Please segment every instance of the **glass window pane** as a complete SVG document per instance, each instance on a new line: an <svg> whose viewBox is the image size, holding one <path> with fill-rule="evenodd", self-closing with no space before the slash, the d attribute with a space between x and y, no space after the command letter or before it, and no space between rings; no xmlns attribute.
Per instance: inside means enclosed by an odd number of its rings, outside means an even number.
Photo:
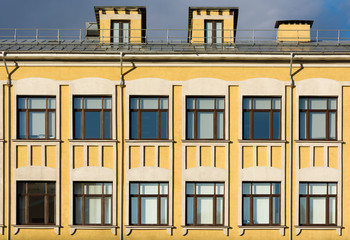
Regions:
<svg viewBox="0 0 350 240"><path fill-rule="evenodd" d="M160 194L168 194L168 184L166 183L160 183Z"/></svg>
<svg viewBox="0 0 350 240"><path fill-rule="evenodd" d="M102 194L102 183L85 183L84 186L84 193L87 194Z"/></svg>
<svg viewBox="0 0 350 240"><path fill-rule="evenodd" d="M279 224L279 197L273 197L273 198L272 202L273 200L272 213L272 224Z"/></svg>
<svg viewBox="0 0 350 240"><path fill-rule="evenodd" d="M123 43L128 43L129 41L129 23L123 23Z"/></svg>
<svg viewBox="0 0 350 240"><path fill-rule="evenodd" d="M144 139L156 139L157 137L157 112L141 112L141 138Z"/></svg>
<svg viewBox="0 0 350 240"><path fill-rule="evenodd" d="M37 193L44 194L45 192L45 183L39 182L30 182L32 183L28 183L28 193Z"/></svg>
<svg viewBox="0 0 350 240"><path fill-rule="evenodd" d="M104 112L104 138L111 138L111 112Z"/></svg>
<svg viewBox="0 0 350 240"><path fill-rule="evenodd" d="M113 35L112 42L117 43L119 43L119 24L121 23L117 22L113 22L112 25L113 23L112 29L113 27Z"/></svg>
<svg viewBox="0 0 350 240"><path fill-rule="evenodd" d="M82 98L78 97L75 97L74 100L74 109L82 109Z"/></svg>
<svg viewBox="0 0 350 240"><path fill-rule="evenodd" d="M17 208L18 212L17 219L20 225L21 224L25 224L25 197L21 197L21 195L18 199L18 210Z"/></svg>
<svg viewBox="0 0 350 240"><path fill-rule="evenodd" d="M111 98L105 97L104 100L104 109L111 109L111 104L112 106L111 102L112 104Z"/></svg>
<svg viewBox="0 0 350 240"><path fill-rule="evenodd" d="M205 30L206 36L205 42L211 44L212 42L212 28L213 30L212 22L205 22L205 26L206 32Z"/></svg>
<svg viewBox="0 0 350 240"><path fill-rule="evenodd" d="M142 197L141 200L141 224L157 224L157 198L155 197Z"/></svg>
<svg viewBox="0 0 350 240"><path fill-rule="evenodd" d="M299 114L300 120L299 118L300 123L299 138L302 139L306 139L306 113L304 112L300 112L300 116Z"/></svg>
<svg viewBox="0 0 350 240"><path fill-rule="evenodd" d="M254 139L269 139L270 133L270 113L268 112L254 112Z"/></svg>
<svg viewBox="0 0 350 240"><path fill-rule="evenodd" d="M214 184L212 183L197 183L196 186L196 194L214 194Z"/></svg>
<svg viewBox="0 0 350 240"><path fill-rule="evenodd" d="M216 98L216 108L219 109L224 109L224 98Z"/></svg>
<svg viewBox="0 0 350 240"><path fill-rule="evenodd" d="M214 98L198 98L197 101L197 109L213 109L215 108L214 103Z"/></svg>
<svg viewBox="0 0 350 240"><path fill-rule="evenodd" d="M74 194L83 194L83 187L82 189L83 185L82 183L74 183Z"/></svg>
<svg viewBox="0 0 350 240"><path fill-rule="evenodd" d="M249 183L243 183L243 194L250 194L251 192L251 184Z"/></svg>
<svg viewBox="0 0 350 240"><path fill-rule="evenodd" d="M99 197L86 197L85 200L85 224L101 224L102 215L101 208L101 200L103 200Z"/></svg>
<svg viewBox="0 0 350 240"><path fill-rule="evenodd" d="M221 197L217 197L216 200L216 224L223 224L223 203L224 205L223 198Z"/></svg>
<svg viewBox="0 0 350 240"><path fill-rule="evenodd" d="M55 109L56 107L56 99L54 98L48 98L48 109Z"/></svg>
<svg viewBox="0 0 350 240"><path fill-rule="evenodd" d="M281 109L280 102L281 104L281 102L280 98L273 98L272 101L272 106L273 104L272 109Z"/></svg>
<svg viewBox="0 0 350 240"><path fill-rule="evenodd" d="M130 98L130 109L139 109L138 103L139 105L139 99L137 98Z"/></svg>
<svg viewBox="0 0 350 240"><path fill-rule="evenodd" d="M326 137L326 113L318 113L310 112L310 138L313 139L325 139Z"/></svg>
<svg viewBox="0 0 350 240"><path fill-rule="evenodd" d="M138 137L138 113L136 112L131 112L130 118L131 116L130 123L130 134L132 139L137 139Z"/></svg>
<svg viewBox="0 0 350 240"><path fill-rule="evenodd" d="M248 197L244 197L243 200L243 224L250 224L250 198Z"/></svg>
<svg viewBox="0 0 350 240"><path fill-rule="evenodd" d="M19 133L19 138L26 138L26 113L24 112L19 112L19 125L18 123L19 128L18 135Z"/></svg>
<svg viewBox="0 0 350 240"><path fill-rule="evenodd" d="M36 197L33 196L29 197L28 198L28 212L29 216L28 223L35 223L33 224L41 223L45 223L45 208L44 197L40 196L41 197L34 196Z"/></svg>
<svg viewBox="0 0 350 240"><path fill-rule="evenodd" d="M104 222L106 224L111 224L111 197L107 197L103 200L105 200L104 207L105 212L104 215L104 219L105 217Z"/></svg>
<svg viewBox="0 0 350 240"><path fill-rule="evenodd" d="M29 112L29 138L45 138L45 112Z"/></svg>
<svg viewBox="0 0 350 240"><path fill-rule="evenodd" d="M77 224L82 224L82 198L80 197L75 197L74 206L74 223Z"/></svg>
<svg viewBox="0 0 350 240"><path fill-rule="evenodd" d="M224 194L224 184L222 183L217 183L216 186L216 191L215 189L216 193L217 194Z"/></svg>
<svg viewBox="0 0 350 240"><path fill-rule="evenodd" d="M112 194L112 183L104 183L104 194Z"/></svg>
<svg viewBox="0 0 350 240"><path fill-rule="evenodd" d="M89 139L88 138L92 139L96 139L101 138L101 112L85 112L85 139Z"/></svg>
<svg viewBox="0 0 350 240"><path fill-rule="evenodd" d="M273 139L279 139L280 137L280 113L278 112L274 112L273 115Z"/></svg>
<svg viewBox="0 0 350 240"><path fill-rule="evenodd" d="M312 110L319 109L327 109L327 99L325 98L310 98L309 101L309 109L314 109Z"/></svg>
<svg viewBox="0 0 350 240"><path fill-rule="evenodd" d="M253 183L253 188L252 186L253 194L270 194L270 183Z"/></svg>
<svg viewBox="0 0 350 240"><path fill-rule="evenodd" d="M131 183L130 186L130 194L138 194L139 192L139 184L137 183Z"/></svg>
<svg viewBox="0 0 350 240"><path fill-rule="evenodd" d="M336 135L336 113L334 112L330 112L329 115L329 138L331 139L335 139Z"/></svg>
<svg viewBox="0 0 350 240"><path fill-rule="evenodd" d="M299 206L299 218L300 224L306 224L307 209L306 208L307 204L306 203L306 199L305 197L301 197L300 199Z"/></svg>
<svg viewBox="0 0 350 240"><path fill-rule="evenodd" d="M303 109L303 110L307 109L307 98L300 98L299 101L299 109Z"/></svg>
<svg viewBox="0 0 350 240"><path fill-rule="evenodd" d="M28 109L46 109L46 98L28 98Z"/></svg>
<svg viewBox="0 0 350 240"><path fill-rule="evenodd" d="M224 135L224 116L223 112L217 112L217 138L219 139L223 139Z"/></svg>
<svg viewBox="0 0 350 240"><path fill-rule="evenodd" d="M336 198L334 197L330 197L329 200L329 224L336 224Z"/></svg>
<svg viewBox="0 0 350 240"><path fill-rule="evenodd" d="M194 194L195 193L194 190L194 183L187 183L186 186L186 194Z"/></svg>
<svg viewBox="0 0 350 240"><path fill-rule="evenodd" d="M243 138L246 139L250 139L250 112L244 112L243 115Z"/></svg>
<svg viewBox="0 0 350 240"><path fill-rule="evenodd" d="M307 184L305 183L300 183L299 186L299 194L307 194Z"/></svg>
<svg viewBox="0 0 350 240"><path fill-rule="evenodd" d="M84 108L87 109L102 109L102 98L85 98L84 101Z"/></svg>
<svg viewBox="0 0 350 240"><path fill-rule="evenodd" d="M337 99L335 98L329 98L328 101L328 109L332 109L333 110L337 109Z"/></svg>
<svg viewBox="0 0 350 240"><path fill-rule="evenodd" d="M271 109L271 98L254 98L253 101L253 108L256 109Z"/></svg>
<svg viewBox="0 0 350 240"><path fill-rule="evenodd" d="M19 109L26 109L27 108L26 105L26 98L23 98L21 97L17 99L18 110Z"/></svg>
<svg viewBox="0 0 350 240"><path fill-rule="evenodd" d="M48 113L49 117L49 122L48 120L49 128L49 134L48 132L49 138L55 138L55 112L50 112Z"/></svg>
<svg viewBox="0 0 350 240"><path fill-rule="evenodd" d="M325 224L326 218L326 198L324 197L310 197L310 224Z"/></svg>
<svg viewBox="0 0 350 240"><path fill-rule="evenodd" d="M141 183L140 186L140 194L158 194L158 183Z"/></svg>
<svg viewBox="0 0 350 240"><path fill-rule="evenodd" d="M325 183L310 183L309 186L309 194L327 194L327 184Z"/></svg>
<svg viewBox="0 0 350 240"><path fill-rule="evenodd" d="M82 138L81 131L81 112L74 112L74 138Z"/></svg>
<svg viewBox="0 0 350 240"><path fill-rule="evenodd" d="M243 101L243 109L251 109L251 98L244 98Z"/></svg>
<svg viewBox="0 0 350 240"><path fill-rule="evenodd" d="M160 98L160 109L168 109L168 98Z"/></svg>
<svg viewBox="0 0 350 240"><path fill-rule="evenodd" d="M168 202L166 197L162 197L160 200L160 205L161 203L160 210L160 224L167 224L167 212L168 212L167 208Z"/></svg>
<svg viewBox="0 0 350 240"><path fill-rule="evenodd" d="M187 112L187 139L193 139L194 137L194 113L192 112Z"/></svg>
<svg viewBox="0 0 350 240"><path fill-rule="evenodd" d="M55 223L55 196L54 198L53 196L48 198L48 223L53 224Z"/></svg>
<svg viewBox="0 0 350 240"><path fill-rule="evenodd" d="M55 182L48 182L47 185L47 193L50 193L55 194Z"/></svg>
<svg viewBox="0 0 350 240"><path fill-rule="evenodd" d="M131 224L138 224L138 201L137 197L131 197Z"/></svg>
<svg viewBox="0 0 350 240"><path fill-rule="evenodd" d="M328 186L328 194L336 194L336 183L329 183Z"/></svg>
<svg viewBox="0 0 350 240"><path fill-rule="evenodd" d="M280 183L272 183L272 194L280 194Z"/></svg>
<svg viewBox="0 0 350 240"><path fill-rule="evenodd" d="M195 109L195 99L193 98L187 98L186 104L186 108L189 109Z"/></svg>
<svg viewBox="0 0 350 240"><path fill-rule="evenodd" d="M214 120L214 114L211 112L198 112L197 117L197 138L202 139L211 139L213 138Z"/></svg>
<svg viewBox="0 0 350 240"><path fill-rule="evenodd" d="M269 224L269 212L270 214L269 207L269 198L267 197L254 197L253 200L253 223L256 224Z"/></svg>
<svg viewBox="0 0 350 240"><path fill-rule="evenodd" d="M193 197L187 197L186 200L186 224L193 224Z"/></svg>
<svg viewBox="0 0 350 240"><path fill-rule="evenodd" d="M213 198L211 197L198 197L197 200L197 224L213 224Z"/></svg>
<svg viewBox="0 0 350 240"><path fill-rule="evenodd" d="M162 112L160 113L161 115L161 124L160 129L161 139L165 139L169 138L167 136L167 130L168 122L167 118L168 114L167 112Z"/></svg>
<svg viewBox="0 0 350 240"><path fill-rule="evenodd" d="M222 22L217 22L216 25L216 43L222 43Z"/></svg>
<svg viewBox="0 0 350 240"><path fill-rule="evenodd" d="M140 103L141 101L141 109L158 109L158 98L141 98Z"/></svg>

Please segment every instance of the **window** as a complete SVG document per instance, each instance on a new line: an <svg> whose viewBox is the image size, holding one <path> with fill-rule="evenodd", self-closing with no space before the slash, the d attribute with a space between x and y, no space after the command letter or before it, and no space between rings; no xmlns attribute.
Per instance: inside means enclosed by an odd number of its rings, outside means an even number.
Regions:
<svg viewBox="0 0 350 240"><path fill-rule="evenodd" d="M112 127L111 114L111 97L74 97L74 139L111 139L111 132Z"/></svg>
<svg viewBox="0 0 350 240"><path fill-rule="evenodd" d="M111 42L114 43L121 44L125 44L129 43L130 35L130 22L128 21L112 21L112 28L111 37L112 35Z"/></svg>
<svg viewBox="0 0 350 240"><path fill-rule="evenodd" d="M186 183L186 225L224 225L224 183L206 183Z"/></svg>
<svg viewBox="0 0 350 240"><path fill-rule="evenodd" d="M280 225L280 183L243 183L243 225Z"/></svg>
<svg viewBox="0 0 350 240"><path fill-rule="evenodd" d="M74 185L74 224L79 225L112 225L112 183L85 183L75 182Z"/></svg>
<svg viewBox="0 0 350 240"><path fill-rule="evenodd" d="M55 121L56 119L55 114L56 104L55 97L17 97L18 111L18 138L23 139L55 139Z"/></svg>
<svg viewBox="0 0 350 240"><path fill-rule="evenodd" d="M222 40L223 34L223 21L217 20L206 20L205 23L205 43L211 44L213 43L220 44L224 41Z"/></svg>
<svg viewBox="0 0 350 240"><path fill-rule="evenodd" d="M17 182L17 224L22 225L29 225L27 224L36 225L55 225L55 182Z"/></svg>
<svg viewBox="0 0 350 240"><path fill-rule="evenodd" d="M130 183L130 225L168 225L168 183Z"/></svg>
<svg viewBox="0 0 350 240"><path fill-rule="evenodd" d="M130 139L168 139L168 97L130 97Z"/></svg>
<svg viewBox="0 0 350 240"><path fill-rule="evenodd" d="M302 97L299 101L299 119L300 123L299 138L302 140L336 140L337 136L337 98L320 98Z"/></svg>
<svg viewBox="0 0 350 240"><path fill-rule="evenodd" d="M224 97L188 97L187 100L187 139L224 139Z"/></svg>
<svg viewBox="0 0 350 240"><path fill-rule="evenodd" d="M336 225L337 221L336 220L337 216L336 212L337 208L337 183L299 183L299 225Z"/></svg>
<svg viewBox="0 0 350 240"><path fill-rule="evenodd" d="M281 113L281 102L280 98L273 97L269 98L263 97L243 97L243 139L280 139Z"/></svg>

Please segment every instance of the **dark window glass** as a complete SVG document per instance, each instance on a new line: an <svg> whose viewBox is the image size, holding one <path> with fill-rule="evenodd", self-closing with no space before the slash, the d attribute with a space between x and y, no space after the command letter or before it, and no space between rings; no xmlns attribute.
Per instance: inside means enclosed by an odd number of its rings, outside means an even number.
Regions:
<svg viewBox="0 0 350 240"><path fill-rule="evenodd" d="M111 139L112 130L111 125L112 125L111 116L111 97L74 97L74 139Z"/></svg>
<svg viewBox="0 0 350 240"><path fill-rule="evenodd" d="M337 136L337 98L331 97L318 98L314 97L303 97L299 99L299 138L302 140L336 140Z"/></svg>
<svg viewBox="0 0 350 240"><path fill-rule="evenodd" d="M224 121L225 117L224 110L224 97L190 97L185 101L187 101L186 106L187 113L186 136L187 139L224 139Z"/></svg>
<svg viewBox="0 0 350 240"><path fill-rule="evenodd" d="M55 97L17 97L18 121L18 130L17 137L21 139L55 139L55 119L55 112L56 106Z"/></svg>
<svg viewBox="0 0 350 240"><path fill-rule="evenodd" d="M254 97L243 97L243 139L281 139L280 133L281 111L281 102L280 98Z"/></svg>
<svg viewBox="0 0 350 240"><path fill-rule="evenodd" d="M17 222L20 225L36 224L45 225L51 225L55 224L55 182L18 182L17 185Z"/></svg>
<svg viewBox="0 0 350 240"><path fill-rule="evenodd" d="M130 97L130 139L168 139L168 97Z"/></svg>

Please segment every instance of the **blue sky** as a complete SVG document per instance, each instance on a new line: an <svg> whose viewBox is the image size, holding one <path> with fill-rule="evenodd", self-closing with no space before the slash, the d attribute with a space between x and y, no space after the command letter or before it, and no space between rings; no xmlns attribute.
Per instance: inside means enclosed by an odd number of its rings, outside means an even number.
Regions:
<svg viewBox="0 0 350 240"><path fill-rule="evenodd" d="M230 6L239 7L239 12L238 29L273 29L276 20L297 19L315 20L313 29L350 29L350 0L237 0L127 0L0 0L0 28L84 28L84 22L91 21L95 21L93 6L146 6L147 10L147 28L152 29L164 28L175 29L187 29L188 6Z"/></svg>

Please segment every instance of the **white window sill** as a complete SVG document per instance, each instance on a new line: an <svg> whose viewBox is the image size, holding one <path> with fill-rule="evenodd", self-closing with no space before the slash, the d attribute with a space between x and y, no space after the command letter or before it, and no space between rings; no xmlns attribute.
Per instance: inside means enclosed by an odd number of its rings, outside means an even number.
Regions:
<svg viewBox="0 0 350 240"><path fill-rule="evenodd" d="M172 235L172 229L176 227L170 225L160 226L141 225L135 226L131 225L127 225L125 226L126 230L126 234L127 236L131 234L132 230L168 230L166 231L170 234L168 235Z"/></svg>
<svg viewBox="0 0 350 240"><path fill-rule="evenodd" d="M301 232L303 230L336 230L338 235L340 236L342 235L342 231L343 227L341 226L295 226L296 230L296 235L298 236Z"/></svg>
<svg viewBox="0 0 350 240"><path fill-rule="evenodd" d="M252 139L239 139L238 142L241 143L277 143L281 144L286 143L288 142L285 140L276 140L270 139L266 140Z"/></svg>
<svg viewBox="0 0 350 240"><path fill-rule="evenodd" d="M68 139L69 142L76 143L98 143L103 142L101 143L106 142L114 142L118 143L119 141L115 139Z"/></svg>
<svg viewBox="0 0 350 240"><path fill-rule="evenodd" d="M253 226L243 226L239 225L239 232L241 237L245 232L245 230L280 230L280 233L283 237L285 234L285 228L287 228L287 226L279 225L281 226L261 226L257 225Z"/></svg>
<svg viewBox="0 0 350 240"><path fill-rule="evenodd" d="M325 144L323 143L332 144L338 144L343 143L341 144L345 143L344 141L340 140L293 140L297 143L306 143L310 144L315 143L321 143Z"/></svg>
<svg viewBox="0 0 350 240"><path fill-rule="evenodd" d="M146 139L148 140L144 139L125 139L126 144L127 143L132 143L130 144L135 143L173 143L176 141L169 139Z"/></svg>
<svg viewBox="0 0 350 240"><path fill-rule="evenodd" d="M183 236L187 235L189 229L190 230L223 230L225 235L228 236L228 231L229 227L227 226L188 226L184 225L182 226L183 230Z"/></svg>
<svg viewBox="0 0 350 240"><path fill-rule="evenodd" d="M59 139L43 139L37 138L39 139L12 139L13 142L25 143L38 142L53 143L59 143L62 141Z"/></svg>
<svg viewBox="0 0 350 240"><path fill-rule="evenodd" d="M18 234L19 230L22 229L54 229L55 231L58 235L60 234L60 230L61 226L57 225L12 225L14 230L14 233L15 235Z"/></svg>
<svg viewBox="0 0 350 240"><path fill-rule="evenodd" d="M76 231L77 230L108 230L110 229L115 236L116 234L116 230L118 227L119 226L111 225L69 225L70 229L70 234L73 235Z"/></svg>
<svg viewBox="0 0 350 240"><path fill-rule="evenodd" d="M195 143L231 143L231 141L229 140L221 139L217 140L219 139L204 139L206 140L198 139L182 139L182 143L190 143L188 144Z"/></svg>

